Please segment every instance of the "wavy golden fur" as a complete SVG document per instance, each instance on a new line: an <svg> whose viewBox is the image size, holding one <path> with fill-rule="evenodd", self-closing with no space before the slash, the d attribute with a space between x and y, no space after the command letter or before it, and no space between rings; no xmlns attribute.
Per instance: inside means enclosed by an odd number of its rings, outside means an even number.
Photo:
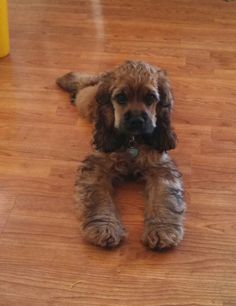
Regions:
<svg viewBox="0 0 236 306"><path fill-rule="evenodd" d="M183 237L183 219L185 207L183 196L183 188L181 176L174 163L166 152L176 147L176 136L171 126L171 112L174 102L170 86L165 72L144 62L127 61L122 65L109 72L100 75L90 76L72 72L58 79L57 84L70 93L80 115L95 123L94 127L93 142L95 151L85 159L79 169L76 184L76 201L81 223L82 232L87 240L96 245L104 247L116 247L125 236L125 230L121 222L113 201L113 191L116 185L127 177L131 177L145 182L145 224L143 236L143 242L152 249L161 249L176 246Z"/></svg>

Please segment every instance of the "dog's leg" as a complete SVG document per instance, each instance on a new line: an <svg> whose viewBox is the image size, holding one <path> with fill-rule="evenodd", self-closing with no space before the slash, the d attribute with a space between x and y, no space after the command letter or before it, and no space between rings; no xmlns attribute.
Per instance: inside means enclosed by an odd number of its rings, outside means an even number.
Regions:
<svg viewBox="0 0 236 306"><path fill-rule="evenodd" d="M145 207L145 224L143 238L145 244L152 249L163 249L175 246L183 239L183 216L185 208L185 205L183 197L183 188L180 174L173 163L166 154L164 155L158 166L150 169L146 175L146 181L145 196L146 200Z"/></svg>
<svg viewBox="0 0 236 306"><path fill-rule="evenodd" d="M94 155L89 155L79 169L76 184L76 190L75 197L77 204L77 208L81 223L82 231L85 238L93 244L103 247L113 248L117 246L125 235L125 231L119 219L112 197L113 189L112 180L113 174L111 162L107 159Z"/></svg>
<svg viewBox="0 0 236 306"><path fill-rule="evenodd" d="M96 98L95 98L97 91L98 85L103 75L102 74L98 75L89 75L83 74L76 72L71 72L59 77L56 81L57 85L70 94L70 99L71 103L75 105L80 115L90 121L94 120L96 109Z"/></svg>
<svg viewBox="0 0 236 306"><path fill-rule="evenodd" d="M80 116L92 122L94 121L96 114L97 103L96 102L96 95L98 87L98 85L93 85L95 86L90 86L86 87L79 91L79 92L75 98L74 103L77 109Z"/></svg>

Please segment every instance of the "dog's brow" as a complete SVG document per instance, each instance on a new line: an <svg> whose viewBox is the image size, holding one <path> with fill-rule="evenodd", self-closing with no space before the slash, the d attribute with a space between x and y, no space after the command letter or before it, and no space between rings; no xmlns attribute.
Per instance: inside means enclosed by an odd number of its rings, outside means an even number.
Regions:
<svg viewBox="0 0 236 306"><path fill-rule="evenodd" d="M125 87L121 87L119 88L115 88L113 91L112 95L113 97L117 95L118 94L123 93L128 94L128 89Z"/></svg>
<svg viewBox="0 0 236 306"><path fill-rule="evenodd" d="M158 91L152 88L148 87L147 88L147 93L149 93L155 95L158 101L160 99L160 95Z"/></svg>

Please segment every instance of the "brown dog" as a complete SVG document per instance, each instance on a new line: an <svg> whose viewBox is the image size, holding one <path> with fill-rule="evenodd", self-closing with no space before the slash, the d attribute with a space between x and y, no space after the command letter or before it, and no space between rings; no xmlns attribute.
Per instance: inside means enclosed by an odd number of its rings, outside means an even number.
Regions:
<svg viewBox="0 0 236 306"><path fill-rule="evenodd" d="M76 183L76 198L78 210L81 219L82 231L84 235L91 243L104 247L116 247L125 235L125 231L119 217L112 199L113 189L117 183L128 177L145 181L145 226L143 236L143 242L152 249L168 248L177 245L183 237L183 216L185 208L181 176L175 165L166 152L176 146L176 137L171 126L171 110L174 102L169 83L164 71L143 62L128 61L112 71L96 76L89 76L76 73L69 73L57 80L58 85L70 93L81 115L95 122L93 142L96 150L84 160L78 172Z"/></svg>

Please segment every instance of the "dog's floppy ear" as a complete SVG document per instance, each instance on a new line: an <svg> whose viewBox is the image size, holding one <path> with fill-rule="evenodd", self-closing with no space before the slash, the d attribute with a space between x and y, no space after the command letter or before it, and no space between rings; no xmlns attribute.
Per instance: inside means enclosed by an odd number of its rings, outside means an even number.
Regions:
<svg viewBox="0 0 236 306"><path fill-rule="evenodd" d="M96 100L99 106L100 105L106 105L111 104L111 87L112 79L111 81L112 76L110 73L106 75L105 75L102 79L99 85L96 95Z"/></svg>
<svg viewBox="0 0 236 306"><path fill-rule="evenodd" d="M157 81L158 91L160 96L160 100L157 105L156 114L156 126L150 140L152 146L160 152L167 151L176 148L176 135L171 126L171 112L174 102L174 100L170 85L165 71L161 70L157 70Z"/></svg>
<svg viewBox="0 0 236 306"><path fill-rule="evenodd" d="M122 135L115 129L114 124L114 109L111 100L112 75L108 73L104 78L98 88L96 96L97 106L95 122L95 128L93 136L94 136L93 143L95 145L96 149L105 152L111 152L119 149L125 140L123 135Z"/></svg>

